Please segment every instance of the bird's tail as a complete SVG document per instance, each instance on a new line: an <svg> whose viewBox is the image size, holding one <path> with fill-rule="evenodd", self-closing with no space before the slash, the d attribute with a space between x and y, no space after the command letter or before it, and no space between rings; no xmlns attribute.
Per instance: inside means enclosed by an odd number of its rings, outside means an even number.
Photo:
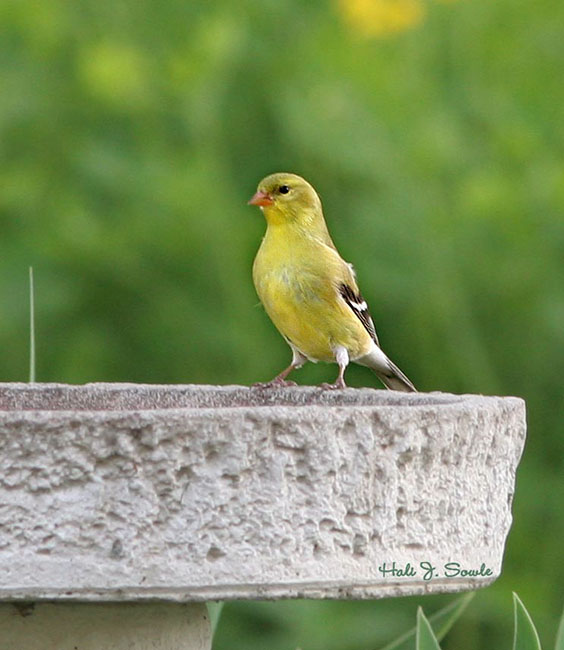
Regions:
<svg viewBox="0 0 564 650"><path fill-rule="evenodd" d="M385 384L388 389L393 390L407 392L417 392L417 391L413 384L403 372L392 362L389 360L389 371L387 372L377 369L372 368L381 381Z"/></svg>
<svg viewBox="0 0 564 650"><path fill-rule="evenodd" d="M355 361L370 368L371 368L388 389L405 392L418 392L413 384L408 378L383 352L378 346L374 345L373 350L367 355Z"/></svg>

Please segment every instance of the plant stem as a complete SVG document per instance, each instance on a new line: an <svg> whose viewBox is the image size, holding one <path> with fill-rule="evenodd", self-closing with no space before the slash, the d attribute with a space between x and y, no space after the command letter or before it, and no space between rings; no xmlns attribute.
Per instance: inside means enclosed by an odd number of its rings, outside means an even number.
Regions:
<svg viewBox="0 0 564 650"><path fill-rule="evenodd" d="M36 376L35 332L34 297L34 290L33 267L29 266L29 290L30 312L30 346L29 369L29 382L34 384Z"/></svg>

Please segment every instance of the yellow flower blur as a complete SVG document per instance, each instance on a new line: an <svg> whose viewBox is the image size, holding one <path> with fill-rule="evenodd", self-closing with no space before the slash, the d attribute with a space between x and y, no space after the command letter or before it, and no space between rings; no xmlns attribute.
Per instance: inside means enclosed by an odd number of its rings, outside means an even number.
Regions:
<svg viewBox="0 0 564 650"><path fill-rule="evenodd" d="M422 22L425 14L425 6L423 0L338 0L342 15L353 31L366 38L372 38L395 34L416 26Z"/></svg>

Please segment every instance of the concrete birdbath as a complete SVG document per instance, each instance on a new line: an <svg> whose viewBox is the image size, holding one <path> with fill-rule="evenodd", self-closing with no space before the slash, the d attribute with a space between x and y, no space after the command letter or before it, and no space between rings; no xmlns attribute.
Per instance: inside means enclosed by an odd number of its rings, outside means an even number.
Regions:
<svg viewBox="0 0 564 650"><path fill-rule="evenodd" d="M522 399L433 393L405 394L369 389L326 391L313 387L282 388L268 391L238 386L160 386L125 384L0 384L0 636L5 650L174 649L209 649L211 642L205 601L239 599L316 598L358 599L462 591L488 585L500 574L505 541L510 527L515 474L525 441L525 408Z"/></svg>

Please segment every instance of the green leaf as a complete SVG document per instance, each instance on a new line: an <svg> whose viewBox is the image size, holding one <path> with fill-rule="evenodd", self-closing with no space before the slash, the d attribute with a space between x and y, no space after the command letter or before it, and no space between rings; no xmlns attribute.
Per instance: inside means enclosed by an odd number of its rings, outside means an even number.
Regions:
<svg viewBox="0 0 564 650"><path fill-rule="evenodd" d="M514 639L513 650L542 650L539 637L533 622L530 616L522 602L519 598L516 593L513 593L514 603Z"/></svg>
<svg viewBox="0 0 564 650"><path fill-rule="evenodd" d="M436 636L439 641L443 639L452 626L460 616L474 597L476 592L469 592L453 601L446 606L429 617L429 622L431 623ZM413 642L416 632L416 628L414 627L380 650L412 650L413 646Z"/></svg>
<svg viewBox="0 0 564 650"><path fill-rule="evenodd" d="M224 604L224 602L208 602L207 605L208 613L210 618L210 622L212 635L212 640L214 636L221 616L221 615Z"/></svg>
<svg viewBox="0 0 564 650"><path fill-rule="evenodd" d="M564 610L559 624L556 640L555 646L555 650L564 650Z"/></svg>
<svg viewBox="0 0 564 650"><path fill-rule="evenodd" d="M421 607L419 607L417 614L416 648L416 650L440 650L440 646L428 620L426 618Z"/></svg>

